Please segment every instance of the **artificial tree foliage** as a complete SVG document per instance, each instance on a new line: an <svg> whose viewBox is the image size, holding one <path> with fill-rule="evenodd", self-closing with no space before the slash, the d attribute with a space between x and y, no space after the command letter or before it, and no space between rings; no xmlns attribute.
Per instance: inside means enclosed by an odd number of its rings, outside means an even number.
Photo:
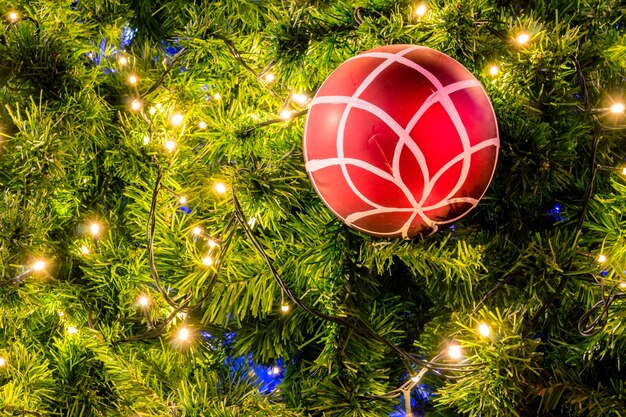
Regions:
<svg viewBox="0 0 626 417"><path fill-rule="evenodd" d="M0 416L388 416L617 416L626 415L626 303L626 138L626 117L614 105L626 99L624 88L626 65L626 7L618 0L540 1L432 0L416 15L418 3L406 1L244 0L74 0L0 1L4 21L0 36ZM496 174L480 205L464 218L430 236L403 241L373 238L348 228L324 206L307 179L302 152L303 127L310 100L333 68L362 51L388 44L421 44L450 55L469 69L486 88L497 115L501 146ZM273 390L262 389L253 367L268 369L280 382ZM461 347L461 358L447 357L450 345Z"/></svg>

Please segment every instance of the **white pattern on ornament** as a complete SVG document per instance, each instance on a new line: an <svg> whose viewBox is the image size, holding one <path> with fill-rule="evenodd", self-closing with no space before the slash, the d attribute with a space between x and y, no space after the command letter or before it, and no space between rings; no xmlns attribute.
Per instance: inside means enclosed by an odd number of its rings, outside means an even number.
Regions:
<svg viewBox="0 0 626 417"><path fill-rule="evenodd" d="M365 203L374 208L351 214L344 218L336 213L346 224L366 232L391 236L400 233L406 239L413 220L418 216L432 229L431 233L437 232L439 225L450 223L459 219L478 204L478 199L463 197L452 198L466 181L469 172L472 154L490 146L498 147L498 138L492 138L471 146L468 133L449 94L471 88L481 88L480 83L474 79L460 81L444 86L436 76L418 64L404 57L409 53L423 48L419 46L410 46L396 53L378 52L363 53L350 59L377 58L385 59L364 80L351 96L327 96L315 97L311 104L311 108L318 104L346 104L339 122L337 142L337 158L330 158L310 160L306 163L306 170L311 173L330 166L339 166L350 189ZM429 81L436 89L424 102L404 128L394 118L379 107L359 97L383 71L394 63L399 63L417 71ZM392 174L359 159L345 157L344 147L345 131L349 114L353 108L368 112L387 124L399 138L395 148L392 164ZM431 177L424 154L409 134L430 107L437 102L445 109L459 136L463 151L443 166ZM356 166L392 183L400 189L410 203L412 207L388 207L375 203L362 194L353 181L348 171L347 166ZM399 230L386 233L368 230L353 223L366 217L390 212L411 212L411 216ZM405 147L412 153L419 165L424 181L424 187L420 201L416 200L400 174L400 157ZM429 206L423 206L438 179L459 162L462 162L461 172L456 184L448 194L437 203ZM458 203L467 203L471 205L470 209L455 218L442 221L434 221L423 212Z"/></svg>

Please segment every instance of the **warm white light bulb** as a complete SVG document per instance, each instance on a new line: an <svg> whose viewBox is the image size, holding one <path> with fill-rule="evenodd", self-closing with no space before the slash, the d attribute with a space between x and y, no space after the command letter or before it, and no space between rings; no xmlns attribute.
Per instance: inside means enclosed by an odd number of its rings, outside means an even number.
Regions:
<svg viewBox="0 0 626 417"><path fill-rule="evenodd" d="M188 340L190 335L189 330L185 327L184 327L180 329L178 333L178 339L181 341L186 341Z"/></svg>
<svg viewBox="0 0 626 417"><path fill-rule="evenodd" d="M218 244L215 240L211 239L208 242L208 246L211 248L215 248L213 247L218 246Z"/></svg>
<svg viewBox="0 0 626 417"><path fill-rule="evenodd" d="M10 21L14 23L19 19L19 16L17 12L11 11L8 16Z"/></svg>
<svg viewBox="0 0 626 417"><path fill-rule="evenodd" d="M0 367L4 367L6 364L6 359L2 357L0 357Z"/></svg>
<svg viewBox="0 0 626 417"><path fill-rule="evenodd" d="M202 263L206 266L212 266L214 262L212 257L211 256L207 256L202 259Z"/></svg>
<svg viewBox="0 0 626 417"><path fill-rule="evenodd" d="M292 111L288 110L284 109L286 110L282 110L279 115L280 118L286 120L291 118L292 116Z"/></svg>
<svg viewBox="0 0 626 417"><path fill-rule="evenodd" d="M137 76L133 75L130 75L128 79L129 84L133 85L137 84L138 80Z"/></svg>
<svg viewBox="0 0 626 417"><path fill-rule="evenodd" d="M134 111L139 111L141 108L141 102L138 100L133 100L131 104L131 109Z"/></svg>
<svg viewBox="0 0 626 417"><path fill-rule="evenodd" d="M478 328L479 333L484 337L489 337L491 333L491 329L490 328L487 324L483 323L481 323Z"/></svg>
<svg viewBox="0 0 626 417"><path fill-rule="evenodd" d="M599 263L603 263L607 261L607 257L605 255L601 254L597 257L597 262Z"/></svg>
<svg viewBox="0 0 626 417"><path fill-rule="evenodd" d="M72 335L78 333L78 329L76 327L72 326L68 326L67 329L67 331L68 335Z"/></svg>
<svg viewBox="0 0 626 417"><path fill-rule="evenodd" d="M188 200L187 200L186 196L181 196L179 199L179 203L183 205L187 203Z"/></svg>
<svg viewBox="0 0 626 417"><path fill-rule="evenodd" d="M267 82L273 82L275 79L275 75L272 73L267 73L264 77Z"/></svg>
<svg viewBox="0 0 626 417"><path fill-rule="evenodd" d="M147 307L149 304L149 299L145 296L141 296L138 301L140 306L143 307Z"/></svg>
<svg viewBox="0 0 626 417"><path fill-rule="evenodd" d="M155 106L157 110L160 110L162 108L162 104L161 103L157 103Z"/></svg>
<svg viewBox="0 0 626 417"><path fill-rule="evenodd" d="M427 9L426 5L422 4L415 9L415 14L420 17L425 15L427 11Z"/></svg>
<svg viewBox="0 0 626 417"><path fill-rule="evenodd" d="M143 139L143 143L144 145L148 145L150 141L150 138L147 134Z"/></svg>
<svg viewBox="0 0 626 417"><path fill-rule="evenodd" d="M303 94L294 93L291 97L294 102L301 105L306 103L308 99L309 98L305 95Z"/></svg>
<svg viewBox="0 0 626 417"><path fill-rule="evenodd" d="M216 184L215 185L215 191L220 194L222 194L226 193L227 189L225 185L223 183L219 182Z"/></svg>
<svg viewBox="0 0 626 417"><path fill-rule="evenodd" d="M170 152L174 150L176 146L176 143L172 140L168 140L167 142L166 140L165 146L166 150L170 151Z"/></svg>
<svg viewBox="0 0 626 417"><path fill-rule="evenodd" d="M448 355L453 359L459 359L462 355L462 351L460 346L458 345L451 345L448 349Z"/></svg>
<svg viewBox="0 0 626 417"><path fill-rule="evenodd" d="M622 175L625 175L626 177L626 168L625 166L622 170Z"/></svg>
<svg viewBox="0 0 626 417"><path fill-rule="evenodd" d="M214 95L213 93L213 98L216 100L220 100L222 97L220 93L215 93Z"/></svg>
<svg viewBox="0 0 626 417"><path fill-rule="evenodd" d="M281 311L286 313L286 311L287 313L290 309L289 305L285 304L284 304L282 305L281 306Z"/></svg>
<svg viewBox="0 0 626 417"><path fill-rule="evenodd" d="M95 236L99 234L100 232L100 225L97 223L92 223L90 226L90 233Z"/></svg>
<svg viewBox="0 0 626 417"><path fill-rule="evenodd" d="M128 64L128 59L124 56L120 56L118 59L118 63L123 66Z"/></svg>
<svg viewBox="0 0 626 417"><path fill-rule="evenodd" d="M489 69L489 71L490 75L494 76L498 74L499 70L499 67L496 65L492 65Z"/></svg>
<svg viewBox="0 0 626 417"><path fill-rule="evenodd" d="M45 268L46 264L45 262L41 260L38 260L32 265L32 269L35 271L41 271Z"/></svg>
<svg viewBox="0 0 626 417"><path fill-rule="evenodd" d="M85 245L82 245L80 249L81 253L84 255L88 255L90 253L90 249Z"/></svg>
<svg viewBox="0 0 626 417"><path fill-rule="evenodd" d="M152 105L149 109L149 113L152 115L154 115L156 113L157 109L153 106Z"/></svg>
<svg viewBox="0 0 626 417"><path fill-rule="evenodd" d="M208 126L207 122L203 121L201 121L198 123L198 127L201 129L206 129Z"/></svg>
<svg viewBox="0 0 626 417"><path fill-rule="evenodd" d="M281 370L282 369L278 366L273 366L271 370L271 372L273 375L277 375L280 374Z"/></svg>
<svg viewBox="0 0 626 417"><path fill-rule="evenodd" d="M626 281L623 281L619 283L619 287L622 289L626 289Z"/></svg>
<svg viewBox="0 0 626 417"><path fill-rule="evenodd" d="M247 224L252 228L256 225L257 219L253 217L252 217L248 220Z"/></svg>
<svg viewBox="0 0 626 417"><path fill-rule="evenodd" d="M526 33L522 33L517 36L517 42L522 45L528 43L530 39L530 36Z"/></svg>
<svg viewBox="0 0 626 417"><path fill-rule="evenodd" d="M183 114L179 113L175 113L171 118L171 124L175 126L179 126L183 123L184 119L184 118Z"/></svg>
<svg viewBox="0 0 626 417"><path fill-rule="evenodd" d="M197 236L200 236L202 233L202 229L200 227L196 226L195 228L194 226L192 233Z"/></svg>
<svg viewBox="0 0 626 417"><path fill-rule="evenodd" d="M614 103L616 104L612 105L610 109L612 113L619 114L624 112L625 108L625 106L621 103Z"/></svg>

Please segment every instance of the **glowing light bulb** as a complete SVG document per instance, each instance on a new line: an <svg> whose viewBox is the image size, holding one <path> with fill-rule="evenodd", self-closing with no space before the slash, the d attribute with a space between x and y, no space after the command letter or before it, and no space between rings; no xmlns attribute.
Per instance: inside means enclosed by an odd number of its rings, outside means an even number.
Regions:
<svg viewBox="0 0 626 417"><path fill-rule="evenodd" d="M137 76L133 75L130 75L128 79L129 84L134 85L138 83L138 79Z"/></svg>
<svg viewBox="0 0 626 417"><path fill-rule="evenodd" d="M619 283L619 287L622 289L626 289L626 281L623 281Z"/></svg>
<svg viewBox="0 0 626 417"><path fill-rule="evenodd" d="M141 108L141 102L138 100L133 100L131 104L131 109L134 111L139 111Z"/></svg>
<svg viewBox="0 0 626 417"><path fill-rule="evenodd" d="M183 205L187 203L188 200L187 200L186 196L181 196L179 199L179 203Z"/></svg>
<svg viewBox="0 0 626 417"><path fill-rule="evenodd" d="M90 233L95 236L97 236L100 232L100 225L97 223L92 223L90 226Z"/></svg>
<svg viewBox="0 0 626 417"><path fill-rule="evenodd" d="M157 109L153 106L152 105L149 109L149 113L152 115L154 115L156 113Z"/></svg>
<svg viewBox="0 0 626 417"><path fill-rule="evenodd" d="M519 34L516 39L518 43L523 45L529 42L530 38L530 36L526 33L521 33L523 34Z"/></svg>
<svg viewBox="0 0 626 417"><path fill-rule="evenodd" d="M601 254L597 257L597 262L599 263L603 263L607 261L607 257L605 255Z"/></svg>
<svg viewBox="0 0 626 417"><path fill-rule="evenodd" d="M208 124L204 121L200 121L198 124L198 128L202 129L206 129L208 126Z"/></svg>
<svg viewBox="0 0 626 417"><path fill-rule="evenodd" d="M212 257L211 256L207 256L202 259L202 263L206 266L212 266L214 262Z"/></svg>
<svg viewBox="0 0 626 417"><path fill-rule="evenodd" d="M164 147L165 145L166 150L170 151L170 152L174 150L176 146L176 144L174 141L170 140L169 140L165 143Z"/></svg>
<svg viewBox="0 0 626 417"><path fill-rule="evenodd" d="M216 100L220 100L222 97L220 93L215 93L213 96L214 99Z"/></svg>
<svg viewBox="0 0 626 417"><path fill-rule="evenodd" d="M160 110L162 108L162 104L160 103L158 103L155 105L157 110Z"/></svg>
<svg viewBox="0 0 626 417"><path fill-rule="evenodd" d="M294 93L291 97L294 102L301 105L306 103L308 99L309 98L305 95L303 94Z"/></svg>
<svg viewBox="0 0 626 417"><path fill-rule="evenodd" d="M222 194L226 193L227 189L225 185L223 183L219 182L216 184L215 185L215 191L220 194Z"/></svg>
<svg viewBox="0 0 626 417"><path fill-rule="evenodd" d="M218 246L218 244L215 240L211 239L208 242L208 246L211 248L213 248L217 246Z"/></svg>
<svg viewBox="0 0 626 417"><path fill-rule="evenodd" d="M616 103L612 105L610 109L611 112L617 114L623 113L625 109L625 106L621 103Z"/></svg>
<svg viewBox="0 0 626 417"><path fill-rule="evenodd" d="M67 331L68 335L72 335L78 333L78 329L76 327L72 326L68 326L67 329Z"/></svg>
<svg viewBox="0 0 626 417"><path fill-rule="evenodd" d="M479 333L484 337L489 337L491 333L491 329L490 328L487 324L483 323L481 323L478 328Z"/></svg>
<svg viewBox="0 0 626 417"><path fill-rule="evenodd" d="M273 82L275 79L275 75L272 73L267 73L264 77L267 82Z"/></svg>
<svg viewBox="0 0 626 417"><path fill-rule="evenodd" d="M4 367L6 364L6 359L2 357L0 357L0 367Z"/></svg>
<svg viewBox="0 0 626 417"><path fill-rule="evenodd" d="M252 228L256 225L257 219L253 217L252 217L248 220L247 224L248 224L250 228Z"/></svg>
<svg viewBox="0 0 626 417"><path fill-rule="evenodd" d="M282 110L279 115L280 118L286 120L291 118L292 116L292 112L288 110L284 109L286 110Z"/></svg>
<svg viewBox="0 0 626 417"><path fill-rule="evenodd" d="M145 296L141 296L138 301L140 306L142 307L146 307L149 305L149 301L148 297Z"/></svg>
<svg viewBox="0 0 626 417"><path fill-rule="evenodd" d="M489 69L489 71L490 75L494 76L498 74L499 72L499 67L496 65L492 65Z"/></svg>
<svg viewBox="0 0 626 417"><path fill-rule="evenodd" d="M11 12L10 12L8 16L9 20L13 23L17 22L17 21L19 18L19 16L17 12L13 11Z"/></svg>
<svg viewBox="0 0 626 417"><path fill-rule="evenodd" d="M120 56L118 59L118 63L123 66L127 65L128 63L128 59L124 56Z"/></svg>
<svg viewBox="0 0 626 417"><path fill-rule="evenodd" d="M200 236L202 233L202 228L201 228L197 226L193 228L192 233L197 236Z"/></svg>
<svg viewBox="0 0 626 417"><path fill-rule="evenodd" d="M415 9L415 14L419 17L426 15L427 9L426 5L422 4Z"/></svg>
<svg viewBox="0 0 626 417"><path fill-rule="evenodd" d="M178 339L181 341L187 341L189 338L190 334L189 330L185 327L184 327L180 329L178 333Z"/></svg>
<svg viewBox="0 0 626 417"><path fill-rule="evenodd" d="M180 113L177 113L173 114L170 120L172 125L175 126L179 126L183 123L184 119L184 116Z"/></svg>
<svg viewBox="0 0 626 417"><path fill-rule="evenodd" d="M460 346L458 345L451 345L448 349L448 355L453 359L459 359L462 355L462 351Z"/></svg>
<svg viewBox="0 0 626 417"><path fill-rule="evenodd" d="M287 312L290 310L290 306L286 304L282 304L284 305L281 305L281 311L286 313Z"/></svg>
<svg viewBox="0 0 626 417"><path fill-rule="evenodd" d="M38 260L32 265L32 269L35 271L41 271L45 268L46 264L43 260Z"/></svg>
<svg viewBox="0 0 626 417"><path fill-rule="evenodd" d="M84 255L88 255L90 253L90 249L85 245L82 245L80 249L81 253Z"/></svg>
<svg viewBox="0 0 626 417"><path fill-rule="evenodd" d="M626 177L626 168L625 166L622 170L622 175L625 175Z"/></svg>
<svg viewBox="0 0 626 417"><path fill-rule="evenodd" d="M150 138L147 134L143 139L143 143L144 145L148 145L150 141Z"/></svg>
<svg viewBox="0 0 626 417"><path fill-rule="evenodd" d="M271 373L274 375L279 375L281 371L281 368L278 366L273 366L271 369Z"/></svg>

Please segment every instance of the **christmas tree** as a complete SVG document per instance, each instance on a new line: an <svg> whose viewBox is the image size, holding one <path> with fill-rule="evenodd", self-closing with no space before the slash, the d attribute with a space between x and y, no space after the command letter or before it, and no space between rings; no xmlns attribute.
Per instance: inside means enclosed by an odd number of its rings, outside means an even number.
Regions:
<svg viewBox="0 0 626 417"><path fill-rule="evenodd" d="M535 0L531 1L435 0L425 3L385 0L159 0L1 1L0 82L0 416L8 416L498 416L626 416L626 275L626 216L624 80L626 69L626 7L618 0ZM302 146L305 121L316 92L336 67L365 50L392 44L421 45L445 53L465 66L484 86L496 113L501 144L495 176L478 206L460 220L410 239L375 238L347 226L322 203L306 173Z"/></svg>

